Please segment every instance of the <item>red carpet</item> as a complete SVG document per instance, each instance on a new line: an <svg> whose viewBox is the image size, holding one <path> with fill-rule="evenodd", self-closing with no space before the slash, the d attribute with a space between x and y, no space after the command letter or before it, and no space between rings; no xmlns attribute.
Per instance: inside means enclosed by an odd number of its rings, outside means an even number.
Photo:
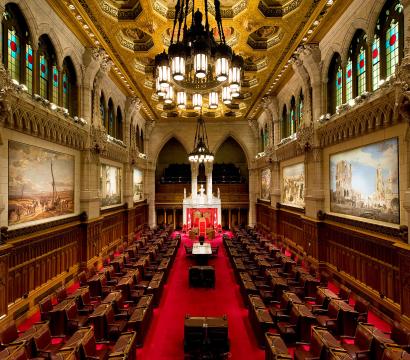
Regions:
<svg viewBox="0 0 410 360"><path fill-rule="evenodd" d="M246 359L259 360L264 359L264 351L259 349L247 316L247 310L244 306L240 295L239 288L235 281L234 275L222 243L222 236L212 240L212 245L219 244L219 251L218 258L210 261L210 265L215 266L216 276L216 289L202 289L198 288L192 289L188 287L188 268L195 261L186 258L184 247L180 247L163 294L159 308L154 311L154 317L148 335L145 340L143 348L138 350L138 359L146 360L173 359L183 359L184 315L189 314L195 316L221 316L226 314L228 318L229 336L231 343L232 358L236 360ZM191 242L183 235L183 242Z"/></svg>

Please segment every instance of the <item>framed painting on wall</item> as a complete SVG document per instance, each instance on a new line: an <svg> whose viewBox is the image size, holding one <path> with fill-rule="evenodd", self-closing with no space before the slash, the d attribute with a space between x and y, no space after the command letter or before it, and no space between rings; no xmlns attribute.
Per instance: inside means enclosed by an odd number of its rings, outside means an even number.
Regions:
<svg viewBox="0 0 410 360"><path fill-rule="evenodd" d="M144 199L143 186L143 173L140 169L134 168L133 171L133 201L136 202L140 201Z"/></svg>
<svg viewBox="0 0 410 360"><path fill-rule="evenodd" d="M398 149L398 138L394 138L335 154L330 156L330 212L362 218L396 224L400 224L399 178Z"/></svg>
<svg viewBox="0 0 410 360"><path fill-rule="evenodd" d="M105 207L117 205L121 204L122 201L121 196L121 169L118 167L106 164L101 164L100 183L100 191L101 207Z"/></svg>
<svg viewBox="0 0 410 360"><path fill-rule="evenodd" d="M282 172L282 204L297 207L303 208L305 205L304 195L305 191L305 172L304 163L299 163L297 164L283 167Z"/></svg>
<svg viewBox="0 0 410 360"><path fill-rule="evenodd" d="M261 171L261 199L264 200L270 200L271 179L271 170L268 168L266 168Z"/></svg>
<svg viewBox="0 0 410 360"><path fill-rule="evenodd" d="M74 193L75 171L75 161L74 156L31 145L13 141L8 141L9 156L8 179L8 222L9 226L48 218L51 218L74 213Z"/></svg>

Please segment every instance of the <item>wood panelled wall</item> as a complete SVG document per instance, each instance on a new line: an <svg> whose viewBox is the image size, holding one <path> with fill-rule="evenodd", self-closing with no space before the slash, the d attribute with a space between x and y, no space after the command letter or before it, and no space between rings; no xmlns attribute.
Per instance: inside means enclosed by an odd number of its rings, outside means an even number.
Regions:
<svg viewBox="0 0 410 360"><path fill-rule="evenodd" d="M98 219L87 220L79 216L66 220L8 232L2 231L3 238L8 237L5 243L0 245L0 317L8 312L8 305L22 298L27 298L36 290L43 288L47 290L46 284L55 278L65 274L69 275L73 268L81 269L97 261L100 257L137 232L148 222L148 206L145 202L128 209L122 208L104 212ZM41 300L42 295L36 293L35 303Z"/></svg>
<svg viewBox="0 0 410 360"><path fill-rule="evenodd" d="M304 257L315 265L328 270L337 280L347 284L356 292L372 300L372 303L394 318L398 318L410 325L410 246L404 243L401 239L362 229L334 221L326 220L321 221L308 218L301 212L281 208L277 210L266 204L257 203L257 225L265 230L274 234L282 235L286 243L292 251Z"/></svg>

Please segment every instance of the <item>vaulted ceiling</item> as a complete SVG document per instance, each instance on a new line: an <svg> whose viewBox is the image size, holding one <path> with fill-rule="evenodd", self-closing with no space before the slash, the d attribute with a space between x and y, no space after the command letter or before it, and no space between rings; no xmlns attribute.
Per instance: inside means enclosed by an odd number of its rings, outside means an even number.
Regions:
<svg viewBox="0 0 410 360"><path fill-rule="evenodd" d="M248 119L258 113L261 98L274 90L277 83L277 77L287 70L288 61L299 45L312 41L325 19L330 21L329 10L345 0L221 0L221 6L224 30L229 45L245 59L244 73L241 94L230 107L222 104L216 113L205 113L206 117L222 117L234 119ZM103 47L114 63L112 70L118 81L131 94L137 95L143 101L143 109L148 118L155 120L165 119L169 120L178 115L175 109L163 107L156 97L154 90L153 71L154 56L169 46L176 0L63 0L48 0L58 14L87 41L89 46ZM195 7L203 10L203 0L195 0ZM208 0L211 14L214 12L213 0ZM212 15L210 27L215 28L216 23ZM192 113L183 113L183 116L196 116Z"/></svg>

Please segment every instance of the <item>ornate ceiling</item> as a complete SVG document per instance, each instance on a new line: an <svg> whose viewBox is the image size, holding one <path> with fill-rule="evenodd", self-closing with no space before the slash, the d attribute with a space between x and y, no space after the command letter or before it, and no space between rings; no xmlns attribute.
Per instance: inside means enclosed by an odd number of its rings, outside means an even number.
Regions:
<svg viewBox="0 0 410 360"><path fill-rule="evenodd" d="M229 107L221 104L215 113L205 113L205 117L228 117L234 119L248 119L257 115L262 97L274 90L277 78L287 67L287 63L298 46L313 40L316 32L331 7L330 3L337 2L329 0L221 0L221 6L224 30L228 44L232 46L235 52L243 56L245 60L245 70L240 97ZM143 108L148 118L155 120L172 118L179 115L174 108L160 105L153 90L153 60L155 55L169 46L176 0L63 0L48 0L64 20L77 27L77 32L85 32L92 46L103 47L115 65L111 70L129 93L139 96L144 104ZM195 111L185 111L181 116L188 117L197 117ZM203 0L195 0L195 6L203 10ZM208 0L210 12L214 13L213 0ZM217 23L211 15L211 25L214 30ZM337 0L338 4L344 0Z"/></svg>

